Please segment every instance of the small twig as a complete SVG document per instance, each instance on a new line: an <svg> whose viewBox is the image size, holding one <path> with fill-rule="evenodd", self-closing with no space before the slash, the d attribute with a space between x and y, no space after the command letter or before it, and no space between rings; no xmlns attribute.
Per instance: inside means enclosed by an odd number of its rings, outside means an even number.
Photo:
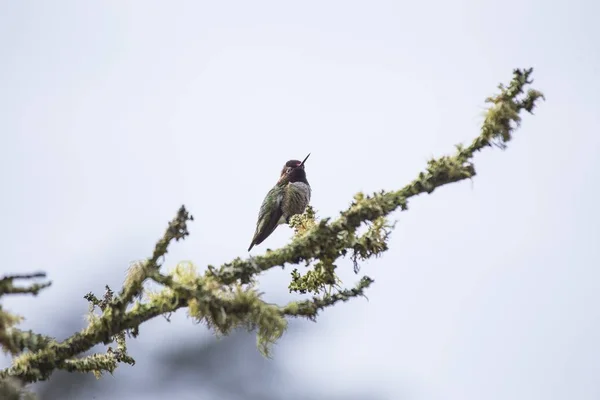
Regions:
<svg viewBox="0 0 600 400"><path fill-rule="evenodd" d="M7 294L30 294L37 296L41 290L50 286L51 282L40 283L36 283L29 286L23 287L18 287L14 286L14 280L27 280L39 278L45 278L46 274L42 272L26 274L17 274L7 275L1 278L0 279L0 296Z"/></svg>
<svg viewBox="0 0 600 400"><path fill-rule="evenodd" d="M170 222L161 239L156 243L152 256L135 270L130 273L119 295L112 302L113 307L123 310L133 299L141 293L143 282L153 273L159 270L161 263L158 261L167 254L169 246L173 240L178 241L189 235L187 224L188 221L193 221L193 216L191 216L183 204L178 211L176 217Z"/></svg>
<svg viewBox="0 0 600 400"><path fill-rule="evenodd" d="M292 302L281 308L281 312L283 315L295 317L305 317L314 321L319 311L327 307L332 306L337 303L347 301L354 297L359 297L364 296L364 290L368 288L375 281L365 275L359 282L355 288L342 290L331 295L327 295L322 297L314 296L312 300L308 300L300 302Z"/></svg>

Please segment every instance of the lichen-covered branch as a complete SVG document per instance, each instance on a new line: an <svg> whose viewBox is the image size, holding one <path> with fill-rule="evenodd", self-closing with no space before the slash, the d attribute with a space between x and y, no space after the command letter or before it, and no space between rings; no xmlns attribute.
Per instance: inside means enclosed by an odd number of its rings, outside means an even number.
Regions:
<svg viewBox="0 0 600 400"><path fill-rule="evenodd" d="M475 153L487 147L495 145L503 148L512 137L512 133L520 124L522 111L532 113L539 99L543 97L542 93L536 90L530 89L525 93L526 86L532 83L531 76L533 69L521 70L517 69L513 73L513 78L508 86L499 85L500 93L485 100L492 105L488 109L479 135L466 147L458 145L456 153L452 156L445 156L429 161L425 170L418 174L417 178L399 190L389 192L381 191L371 195L357 194L349 208L333 221L326 218L295 237L292 242L281 248L249 260L238 258L217 268L211 268L208 272L224 283L240 282L245 283L257 274L275 267L287 264L309 263L314 260L328 259L334 260L350 252L356 263L365 256L377 255L388 248L376 240L379 249L366 247L356 235L357 229L365 222L374 222L398 209L407 211L409 199L423 193L431 193L439 187L474 177L476 173L471 160Z"/></svg>
<svg viewBox="0 0 600 400"><path fill-rule="evenodd" d="M314 321L320 310L333 305L339 302L345 302L354 297L364 296L364 291L374 282L371 278L364 276L358 283L355 288L342 290L332 295L328 295L321 297L314 296L312 300L308 300L300 302L290 302L289 304L282 308L281 312L286 316L299 317L306 317L309 319Z"/></svg>
<svg viewBox="0 0 600 400"><path fill-rule="evenodd" d="M152 255L148 260L134 264L130 270L127 279L119 296L115 298L113 307L121 310L129 304L133 298L141 293L143 282L151 275L159 270L161 266L160 259L164 257L168 251L168 246L174 241L178 241L183 239L190 234L187 227L187 221L193 221L193 216L188 213L183 205L179 210L175 219L170 222L162 238L156 244Z"/></svg>
<svg viewBox="0 0 600 400"><path fill-rule="evenodd" d="M48 346L52 339L48 337L30 331L23 331L13 327L24 319L20 316L5 311L0 303L0 345L3 351L16 356L26 350L31 351L38 351ZM26 294L37 296L40 291L50 286L52 282L37 283L33 283L28 286L15 286L15 280L33 280L47 277L43 272L23 275L8 275L0 278L0 297L5 295ZM24 387L24 381L16 377L4 375L0 375L0 399L12 400L33 399L35 396Z"/></svg>
<svg viewBox="0 0 600 400"><path fill-rule="evenodd" d="M191 318L206 325L216 334L225 335L238 328L257 332L257 344L262 353L268 356L271 345L286 331L288 317L301 317L314 320L320 311L337 303L361 296L374 281L365 275L353 289L343 289L335 273L338 259L349 255L357 273L360 261L379 256L388 249L390 234L394 227L387 218L395 210L408 210L408 199L423 193L431 193L441 186L475 177L476 172L472 160L475 153L490 145L504 148L521 121L521 111L532 112L542 94L532 89L525 92L533 70L514 70L513 80L506 86L500 85L500 93L486 100L490 105L479 135L467 146L457 146L456 154L430 160L425 170L407 185L396 191L383 191L368 195L358 193L349 207L335 219L328 218L318 219L312 207L308 207L303 215L293 217L290 222L296 233L294 239L286 246L257 257L237 258L217 268L210 266L201 274L192 263L179 263L170 271L163 271L162 261L173 241L183 239L189 234L187 223L193 219L183 205L158 241L150 258L136 263L130 268L127 278L117 294L108 287L100 298L89 292L84 298L90 303L88 326L61 342L36 333L20 331L14 328L21 318L4 312L0 306L0 345L14 356L12 365L0 372L0 392L3 384L13 390L15 386L8 379L18 378L22 382L32 382L49 378L54 371L91 372L99 376L104 372L113 372L119 363L135 364L134 360L127 352L126 338L137 336L143 323L158 316L167 316L184 307ZM289 291L314 294L311 299L291 302L282 306L265 302L256 285L258 275L274 267L302 263L309 267L303 275L297 267L293 270ZM20 278L30 279L44 275L10 276L0 280L0 294L30 293L34 295L50 284L34 284L28 287L14 287L13 281ZM97 344L113 345L103 354L86 354ZM148 279L159 285L158 289L150 290L143 286Z"/></svg>
<svg viewBox="0 0 600 400"><path fill-rule="evenodd" d="M29 280L37 278L45 278L46 274L41 272L39 273L20 275L9 275L5 276L0 279L0 296L7 294L31 294L37 296L40 291L50 286L51 282L40 283L36 283L29 286L21 287L13 285L15 280Z"/></svg>

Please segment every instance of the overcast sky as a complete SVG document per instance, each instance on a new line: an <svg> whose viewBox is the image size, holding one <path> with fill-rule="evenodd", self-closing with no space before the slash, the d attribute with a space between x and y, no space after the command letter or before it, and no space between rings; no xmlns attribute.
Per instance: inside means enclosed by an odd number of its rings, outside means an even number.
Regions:
<svg viewBox="0 0 600 400"><path fill-rule="evenodd" d="M287 372L328 393L350 384L371 389L390 399L598 399L600 395L600 290L599 202L600 162L600 45L600 3L589 0L419 1L235 2L179 1L0 1L0 151L0 210L2 250L6 272L46 271L55 284L38 297L4 300L5 305L28 316L22 327L52 334L68 309L83 316L87 308L83 294L121 283L129 262L151 255L152 246L182 203L196 216L188 240L173 247L168 263L191 259L201 268L245 255L254 230L258 208L286 160L312 154L306 168L318 216L334 216L348 205L354 192L399 188L419 174L429 157L451 153L454 145L476 137L483 115L485 98L511 79L512 68L534 67L535 86L548 97L533 117L527 115L508 150L488 149L476 157L477 178L410 201L408 212L393 214L398 221L388 253L360 270L377 281L367 296L325 311L316 325L305 321L300 335L283 336L273 355L286 363ZM204 328L193 324L182 314L172 325L158 320L142 331L136 359L166 337L196 337ZM290 270L269 272L262 280L267 299L285 300ZM258 254L286 243L293 233L284 225L251 253ZM347 261L341 274L347 286L358 280Z"/></svg>

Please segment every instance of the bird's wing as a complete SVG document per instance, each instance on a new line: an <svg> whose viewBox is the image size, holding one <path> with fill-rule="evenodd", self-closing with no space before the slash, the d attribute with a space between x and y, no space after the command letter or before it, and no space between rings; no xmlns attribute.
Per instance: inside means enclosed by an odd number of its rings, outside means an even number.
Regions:
<svg viewBox="0 0 600 400"><path fill-rule="evenodd" d="M277 188L273 188L266 196L260 208L256 230L248 251L255 245L259 244L263 241L274 231L278 224L278 222L282 215L281 203L284 195Z"/></svg>

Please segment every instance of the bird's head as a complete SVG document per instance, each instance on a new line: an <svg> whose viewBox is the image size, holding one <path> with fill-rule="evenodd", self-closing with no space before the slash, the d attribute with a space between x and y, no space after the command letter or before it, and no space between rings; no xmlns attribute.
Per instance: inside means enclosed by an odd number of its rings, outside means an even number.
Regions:
<svg viewBox="0 0 600 400"><path fill-rule="evenodd" d="M308 183L306 178L305 165L306 160L310 157L310 152L303 161L295 160L290 160L286 162L281 171L279 182L301 182Z"/></svg>

